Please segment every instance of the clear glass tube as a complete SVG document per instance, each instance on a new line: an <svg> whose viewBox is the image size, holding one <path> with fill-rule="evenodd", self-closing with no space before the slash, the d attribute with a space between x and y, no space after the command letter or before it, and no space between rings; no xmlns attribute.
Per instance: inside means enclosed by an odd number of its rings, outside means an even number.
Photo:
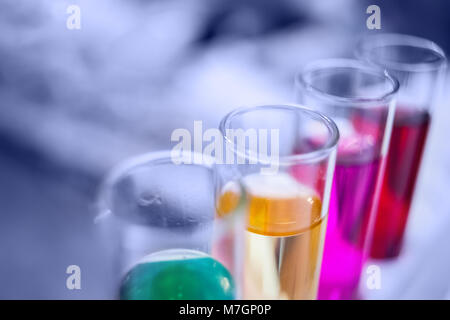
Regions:
<svg viewBox="0 0 450 320"><path fill-rule="evenodd" d="M339 136L335 123L324 115L301 106L293 105L272 105L238 109L230 113L221 121L220 128L224 138L228 155L236 158L234 168L239 174L241 187L244 193L242 209L246 218L245 245L243 261L243 298L248 299L316 299L328 210L330 191L334 167L336 146Z"/></svg>
<svg viewBox="0 0 450 320"><path fill-rule="evenodd" d="M398 82L381 69L374 68L356 60L330 59L310 63L296 78L296 99L301 103L309 105L332 118L337 123L340 133L340 139L337 149L337 157L330 203L330 209L321 274L319 290L319 299L351 299L355 297L363 265L366 260L367 247L371 239L371 231L374 219L389 140L395 108L395 95L398 89Z"/></svg>
<svg viewBox="0 0 450 320"><path fill-rule="evenodd" d="M238 206L240 192L236 192L234 197L227 197L227 207L221 199L225 189L230 190L230 179L226 180L222 168L217 168L214 160L203 155L189 152L172 152L166 151L146 154L132 159L112 170L102 185L98 202L99 214L97 221L103 232L107 247L115 262L113 267L116 278L111 280L114 297L122 299L142 299L146 300L173 299L232 299L239 298L239 283L235 260L238 248L235 241L238 237L239 225L239 216L228 214Z"/></svg>
<svg viewBox="0 0 450 320"><path fill-rule="evenodd" d="M400 88L397 100L397 108L395 116L385 176L383 182L371 253L372 258L392 258L398 256L401 250L403 237L410 208L423 152L431 119L431 112L434 106L443 82L446 65L446 58L442 49L431 41L417 37L395 34L380 34L364 38L358 46L356 54L358 58L373 65L387 69L389 73L398 79L400 83Z"/></svg>

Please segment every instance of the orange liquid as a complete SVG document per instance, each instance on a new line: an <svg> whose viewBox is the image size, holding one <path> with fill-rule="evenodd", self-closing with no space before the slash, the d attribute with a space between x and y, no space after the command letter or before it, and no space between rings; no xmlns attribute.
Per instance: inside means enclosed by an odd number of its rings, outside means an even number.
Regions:
<svg viewBox="0 0 450 320"><path fill-rule="evenodd" d="M249 218L247 230L259 234L269 236L285 236L296 235L308 230L317 223L319 223L322 205L320 200L316 195L304 196L300 196L289 198L272 198L249 194Z"/></svg>
<svg viewBox="0 0 450 320"><path fill-rule="evenodd" d="M218 217L222 218L226 216L237 208L241 196L237 191L231 190L225 190L221 195L218 201L216 208L216 212Z"/></svg>
<svg viewBox="0 0 450 320"><path fill-rule="evenodd" d="M286 174L282 174L275 177L255 177L247 180L247 200L248 220L246 236L245 266L244 271L244 298L249 299L316 299L326 224L326 219L322 214L322 203L318 195L312 190L297 183L293 178ZM275 184L271 187L272 180Z"/></svg>

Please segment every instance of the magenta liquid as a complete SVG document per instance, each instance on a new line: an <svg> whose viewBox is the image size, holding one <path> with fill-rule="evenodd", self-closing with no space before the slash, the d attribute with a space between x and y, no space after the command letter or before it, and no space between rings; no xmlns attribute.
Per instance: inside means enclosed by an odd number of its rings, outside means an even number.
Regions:
<svg viewBox="0 0 450 320"><path fill-rule="evenodd" d="M376 192L376 184L381 160L380 158L357 162L350 159L342 161L338 152L338 159L336 165L331 195L327 229L320 281L318 298L323 300L336 299L350 299L354 298L363 265L366 259L364 248L367 237L367 230Z"/></svg>

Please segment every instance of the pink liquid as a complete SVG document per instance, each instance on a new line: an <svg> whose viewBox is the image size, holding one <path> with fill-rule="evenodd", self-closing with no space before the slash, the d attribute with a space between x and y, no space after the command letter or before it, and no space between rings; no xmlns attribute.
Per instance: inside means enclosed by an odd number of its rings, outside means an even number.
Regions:
<svg viewBox="0 0 450 320"><path fill-rule="evenodd" d="M350 299L354 298L363 265L366 259L364 248L367 237L367 230L376 192L377 178L381 162L381 158L357 162L350 159L343 161L338 152L338 160L336 164L335 173L331 194L329 214L319 289L318 298L323 300L336 299Z"/></svg>

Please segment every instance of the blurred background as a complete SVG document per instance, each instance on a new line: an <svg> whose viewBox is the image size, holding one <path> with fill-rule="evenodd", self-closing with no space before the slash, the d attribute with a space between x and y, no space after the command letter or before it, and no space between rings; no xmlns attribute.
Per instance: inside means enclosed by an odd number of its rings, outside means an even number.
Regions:
<svg viewBox="0 0 450 320"><path fill-rule="evenodd" d="M99 183L106 172L123 159L135 154L174 147L169 137L175 128L192 129L194 120L204 120L204 127L216 127L223 115L239 106L293 101L293 76L307 61L328 57L350 57L356 40L367 33L386 32L407 33L432 39L450 53L449 1L404 0L388 1L334 0L303 1L299 0L51 0L1 0L0 6L0 299L99 299L111 297L105 284L108 280L108 259L100 246L93 205ZM382 270L382 289L369 291L362 287L362 297L374 299L450 299L450 231L450 149L446 140L450 123L449 83L436 107L419 180L403 253L398 259L383 263L374 261ZM73 264L81 267L81 290L67 290L66 285L66 267ZM368 30L366 8L373 3L381 7L381 30ZM81 11L81 29L70 30L66 26L69 5L78 5Z"/></svg>

